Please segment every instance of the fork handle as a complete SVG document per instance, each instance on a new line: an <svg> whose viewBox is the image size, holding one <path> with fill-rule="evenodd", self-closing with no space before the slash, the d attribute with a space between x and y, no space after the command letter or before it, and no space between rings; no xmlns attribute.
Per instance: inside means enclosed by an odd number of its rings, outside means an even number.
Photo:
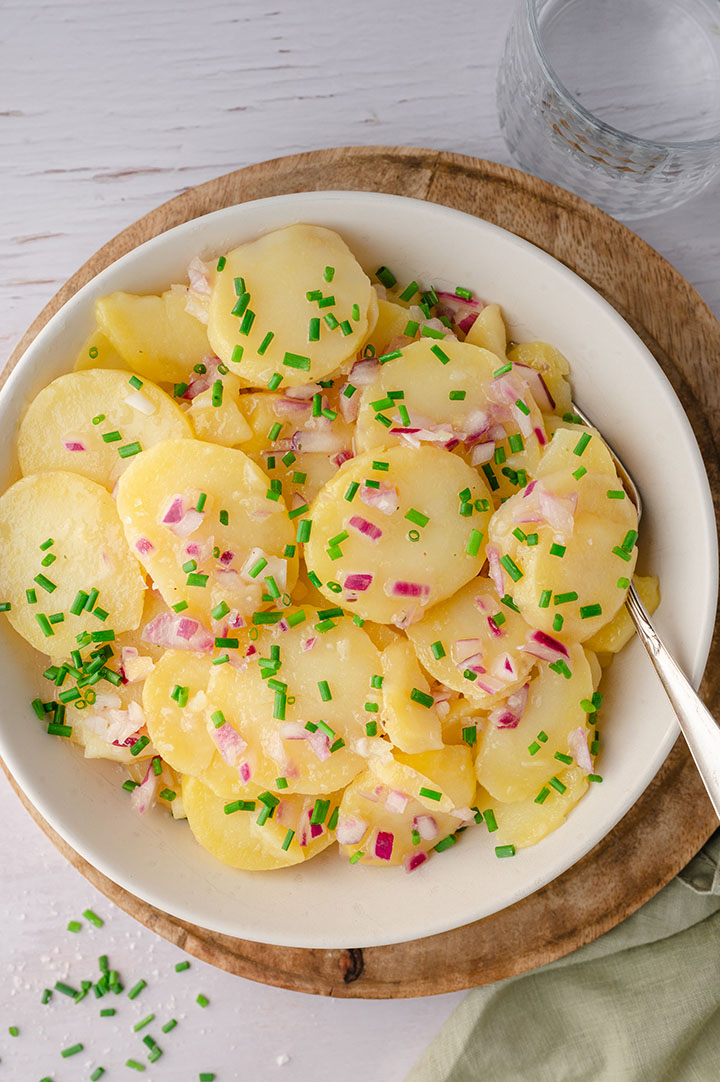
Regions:
<svg viewBox="0 0 720 1082"><path fill-rule="evenodd" d="M627 608L634 625L673 706L682 731L718 818L720 819L720 728L660 638L633 584L631 584L626 601Z"/></svg>

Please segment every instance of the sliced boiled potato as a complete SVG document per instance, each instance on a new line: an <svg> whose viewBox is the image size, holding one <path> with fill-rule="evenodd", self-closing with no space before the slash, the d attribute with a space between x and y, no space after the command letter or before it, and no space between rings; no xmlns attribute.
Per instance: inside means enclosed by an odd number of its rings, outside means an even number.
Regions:
<svg viewBox="0 0 720 1082"><path fill-rule="evenodd" d="M410 767L394 769L390 766L381 778L372 768L363 772L343 792L337 827L337 839L346 854L363 864L392 866L403 864L408 872L424 862L430 850L443 838L454 832L462 822L446 810L429 809L426 802L421 802L404 784L415 774Z"/></svg>
<svg viewBox="0 0 720 1082"><path fill-rule="evenodd" d="M348 619L340 619L335 627L319 632L316 626L320 622L317 613L305 605L305 619L285 631L278 625L262 631L255 644L256 652L244 668L227 665L216 666L207 692L211 713L219 709L248 745L245 755L253 782L275 789L278 776L287 779L287 793L321 794L342 788L363 768L364 762L353 746L365 737L365 723L372 715L364 710L372 695L372 677L381 674L380 655L363 631ZM277 652L279 665L271 677L261 659L269 659Z"/></svg>
<svg viewBox="0 0 720 1082"><path fill-rule="evenodd" d="M499 305L493 304L485 305L473 323L465 338L466 342L489 351L500 358L504 358L506 354L507 342L507 332Z"/></svg>
<svg viewBox="0 0 720 1082"><path fill-rule="evenodd" d="M117 503L129 546L147 570L169 607L185 601L188 613L210 626L211 611L222 603L247 621L260 605L270 575L281 593L293 589L297 573L297 557L284 557L284 548L294 540L294 530L282 500L268 499L269 478L240 450L192 440L167 440L137 456L119 481ZM203 493L206 497L200 513L196 509Z"/></svg>
<svg viewBox="0 0 720 1082"><path fill-rule="evenodd" d="M271 817L259 822L256 815L252 815L253 831L259 835L265 848L274 853L281 859L288 855L288 864L308 860L316 856L335 841L334 831L327 828L336 809L340 806L341 793L328 794L325 798L282 792L273 794L279 799ZM322 798L327 802L328 806L323 823L310 823L317 804Z"/></svg>
<svg viewBox="0 0 720 1082"><path fill-rule="evenodd" d="M260 392L243 395L240 400L240 407L252 430L251 438L243 444L243 448L273 479L281 482L283 495L289 509L311 502L323 486L337 471L340 465L354 454L354 429L338 415L334 420L324 416L313 417L313 391L322 395L321 406L329 408L325 392L317 385L308 385L309 397L302 399Z"/></svg>
<svg viewBox="0 0 720 1082"><path fill-rule="evenodd" d="M404 627L420 618L427 607L453 594L459 587L478 574L484 559L485 534L490 516L489 490L474 470L453 454L433 447L414 448L395 446L378 455L369 452L346 463L321 491L311 508L312 531L304 552L307 564L323 584L320 588L329 599L341 602L365 619ZM488 511L474 511L468 518L461 514L459 494L467 489L471 501L484 500ZM336 593L327 583L340 584L343 593Z"/></svg>
<svg viewBox="0 0 720 1082"><path fill-rule="evenodd" d="M133 371L128 364L98 327L90 335L83 345L78 353L73 367L73 371L79 371L96 368Z"/></svg>
<svg viewBox="0 0 720 1082"><path fill-rule="evenodd" d="M405 338L405 332L410 316L406 307L387 299L379 299L378 304L378 317L374 327L368 336L367 343L373 347L374 356L380 356L395 346L393 344L398 338Z"/></svg>
<svg viewBox="0 0 720 1082"><path fill-rule="evenodd" d="M571 393L568 378L570 370L569 362L557 348L545 342L537 341L513 345L507 352L508 359L518 366L526 366L533 369L539 373L550 394L551 403L544 403L539 397L538 402L541 408L554 410L561 415L572 410Z"/></svg>
<svg viewBox="0 0 720 1082"><path fill-rule="evenodd" d="M580 465L589 473L605 475L617 481L617 485L609 486L619 490L623 487L618 480L614 463L611 454L599 433L593 428L560 421L549 443L535 472L535 477L542 478L562 470L576 471ZM585 439L586 433L592 436L588 443ZM581 456L575 452L583 447Z"/></svg>
<svg viewBox="0 0 720 1082"><path fill-rule="evenodd" d="M431 750L418 754L409 754L398 750L394 756L397 763L413 770L420 776L426 779L447 798L453 808L464 808L473 803L476 785L473 769L472 753L468 747L454 746L435 750ZM425 800L423 794L419 793L420 797Z"/></svg>
<svg viewBox="0 0 720 1082"><path fill-rule="evenodd" d="M417 753L443 747L441 723L430 694L430 686L420 669L412 645L406 640L400 640L386 647L382 655L383 685L383 723L385 731L394 745L406 753Z"/></svg>
<svg viewBox="0 0 720 1082"><path fill-rule="evenodd" d="M250 811L240 810L229 814L225 812L226 801L197 779L190 776L184 776L182 788L182 799L190 828L196 840L215 858L232 867L251 871L270 870L294 864L302 861L302 855L284 853L266 845L262 834L254 828L258 810Z"/></svg>
<svg viewBox="0 0 720 1082"><path fill-rule="evenodd" d="M357 423L356 439L359 452L408 442L403 434L392 429L408 429L399 408L402 403L408 412L411 428L432 435L441 446L456 437L462 440L490 427L487 409L487 391L493 380L493 373L503 362L486 350L450 339L437 340L424 338L403 347L400 356L378 367L373 382L363 388ZM402 392L403 397L394 400L394 406L386 409L372 404L387 402L389 391ZM452 401L448 395L454 391L465 391L465 399ZM378 413L392 422L391 428L376 420Z"/></svg>
<svg viewBox="0 0 720 1082"><path fill-rule="evenodd" d="M214 273L209 311L208 336L217 355L249 384L265 387L275 372L282 373L284 386L294 386L331 375L356 354L366 338L372 290L370 282L344 241L335 232L319 226L298 224L276 230L229 253L223 271ZM319 320L317 341L309 340L311 319ZM325 271L332 267L332 280L327 282ZM308 300L307 292L318 296Z"/></svg>
<svg viewBox="0 0 720 1082"><path fill-rule="evenodd" d="M225 760L218 748L213 754L208 765L194 775L217 795L227 801L238 799L247 800L254 800L266 787L255 784L252 780L245 781L240 771L247 777L249 771L242 766L243 760L239 760L235 766Z"/></svg>
<svg viewBox="0 0 720 1082"><path fill-rule="evenodd" d="M198 439L230 447L245 443L252 438L253 433L240 407L239 396L241 381L232 373L226 371L222 374L218 373L217 380L221 385L222 393L218 396L213 386L193 397L188 414Z"/></svg>
<svg viewBox="0 0 720 1082"><path fill-rule="evenodd" d="M159 754L176 770L184 774L197 775L209 765L216 749L208 728L213 729L207 710L207 690L213 663L209 656L178 650L167 650L145 682L143 693L143 706L148 732ZM179 687L185 704L181 706L172 693Z"/></svg>
<svg viewBox="0 0 720 1082"><path fill-rule="evenodd" d="M578 479L570 470L561 470L540 480L534 486L510 498L494 515L489 528L488 558L498 561L498 575L502 576L505 592L511 595L525 620L533 627L566 641L585 641L613 618L623 603L627 590L625 583L632 575L637 557L637 512L628 498L613 498L613 492L620 491L619 482L605 475L585 474ZM527 536L536 537L537 543L529 546ZM562 628L557 628L557 615L562 618Z"/></svg>
<svg viewBox="0 0 720 1082"><path fill-rule="evenodd" d="M187 290L167 290L160 296L116 292L95 302L95 315L100 329L113 346L133 370L156 382L181 382L189 376L193 368L212 352L208 341L206 327L186 310Z"/></svg>
<svg viewBox="0 0 720 1082"><path fill-rule="evenodd" d="M163 440L175 438L192 438L193 432L183 412L164 391L146 380L139 389L129 383L129 372L106 369L94 369L64 374L41 390L31 403L22 421L18 435L18 454L22 471L27 474L59 469L78 473L111 489L119 476L132 462L134 455L123 457L122 450L137 445L144 450Z"/></svg>
<svg viewBox="0 0 720 1082"><path fill-rule="evenodd" d="M477 708L487 709L524 683L537 659L519 649L525 644L527 625L520 615L499 602L492 583L483 575L468 583L446 600L432 607L421 620L407 629L407 634L423 667L446 686L460 692Z"/></svg>
<svg viewBox="0 0 720 1082"><path fill-rule="evenodd" d="M129 554L113 499L99 484L64 470L31 475L15 483L0 498L0 596L12 605L7 617L14 628L37 649L55 658L66 658L77 645L76 636L84 632L113 631L115 635L138 626L142 615L145 583L136 560ZM99 592L97 606L107 613L104 622L83 609L78 616L71 612L80 590L89 595L94 588ZM26 590L35 590L36 603L27 603ZM57 622L47 621L54 616L63 617ZM40 548L52 538L51 546Z"/></svg>
<svg viewBox="0 0 720 1082"><path fill-rule="evenodd" d="M495 803L488 793L481 789L478 793L478 807L482 810L492 808L499 829L491 834L496 844L511 844L518 848L532 846L560 826L588 789L589 784L586 772L575 764L556 771L555 777L564 788L561 793L551 785L541 804L532 797L509 803Z"/></svg>
<svg viewBox="0 0 720 1082"><path fill-rule="evenodd" d="M621 651L635 634L635 627L626 608L622 606L610 622L603 627L585 642L586 648L597 652L615 654ZM660 604L659 579L653 575L647 577L635 575L633 581L642 602L649 613L653 614Z"/></svg>
<svg viewBox="0 0 720 1082"><path fill-rule="evenodd" d="M547 663L542 664L538 675L530 682L527 703L518 723L513 727L501 728L489 723L478 736L476 771L478 780L494 799L506 803L534 799L564 765L554 757L556 752L567 755L569 735L579 727L585 728L587 716L580 703L591 698L593 691L592 671L581 646L569 646L566 662L570 677L550 669Z"/></svg>

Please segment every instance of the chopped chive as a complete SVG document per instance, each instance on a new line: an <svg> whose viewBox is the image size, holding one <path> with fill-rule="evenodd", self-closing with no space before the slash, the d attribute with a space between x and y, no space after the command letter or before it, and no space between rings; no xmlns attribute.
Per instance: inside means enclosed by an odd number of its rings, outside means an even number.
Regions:
<svg viewBox="0 0 720 1082"><path fill-rule="evenodd" d="M145 1066L134 1059L131 1058L125 1061L125 1066L140 1072L145 1072Z"/></svg>
<svg viewBox="0 0 720 1082"><path fill-rule="evenodd" d="M355 864L360 860L364 854L364 852L358 849L349 859L349 864Z"/></svg>
<svg viewBox="0 0 720 1082"><path fill-rule="evenodd" d="M475 744L477 740L477 728L476 724L471 726L462 727L462 738L464 742L471 746Z"/></svg>
<svg viewBox="0 0 720 1082"><path fill-rule="evenodd" d="M403 332L404 336L409 337L415 337L419 329L419 323L414 320L409 320Z"/></svg>
<svg viewBox="0 0 720 1082"><path fill-rule="evenodd" d="M528 746L528 752L532 757L540 751L540 744L534 741Z"/></svg>
<svg viewBox="0 0 720 1082"><path fill-rule="evenodd" d="M449 392L449 397L448 395L450 401L464 401L466 397L466 391L462 390L455 390Z"/></svg>
<svg viewBox="0 0 720 1082"><path fill-rule="evenodd" d="M493 809L486 809L483 813L488 832L493 832L497 831L498 827L494 811Z"/></svg>
<svg viewBox="0 0 720 1082"><path fill-rule="evenodd" d="M264 337L257 350L258 356L264 356L274 337L274 332L270 331ZM271 388L273 391L280 381ZM273 376L270 382L274 380L276 376Z"/></svg>
<svg viewBox="0 0 720 1082"><path fill-rule="evenodd" d="M495 853L498 858L514 857L516 853L515 846L511 844L504 845L495 847Z"/></svg>
<svg viewBox="0 0 720 1082"><path fill-rule="evenodd" d="M415 509L411 508L404 516L406 520L411 522L420 527L425 527L430 521L429 517Z"/></svg>
<svg viewBox="0 0 720 1082"><path fill-rule="evenodd" d="M332 307L336 304L336 300L334 295L330 295L319 298L317 301L318 308L325 308Z"/></svg>
<svg viewBox="0 0 720 1082"><path fill-rule="evenodd" d="M493 378L498 378L512 370L512 362L508 362L497 369L493 372Z"/></svg>
<svg viewBox="0 0 720 1082"><path fill-rule="evenodd" d="M409 302L419 290L419 286L417 282L413 280L405 288L400 294L400 299Z"/></svg>
<svg viewBox="0 0 720 1082"><path fill-rule="evenodd" d="M573 758L567 754L557 751L554 755L555 759L566 764L572 764Z"/></svg>
<svg viewBox="0 0 720 1082"><path fill-rule="evenodd" d="M550 554L562 558L565 554L566 550L566 546L555 543L550 545Z"/></svg>
<svg viewBox="0 0 720 1082"><path fill-rule="evenodd" d="M628 563L631 559L631 553L627 552L622 548L617 546L612 549L612 553L618 556Z"/></svg>
<svg viewBox="0 0 720 1082"><path fill-rule="evenodd" d="M82 926L81 922L72 920L67 924L67 930L74 933L77 933L81 930Z"/></svg>
<svg viewBox="0 0 720 1082"><path fill-rule="evenodd" d="M285 352L283 362L285 366L306 371L309 371L311 366L311 362L310 358L289 352Z"/></svg>
<svg viewBox="0 0 720 1082"><path fill-rule="evenodd" d="M513 580L516 582L523 577L523 572L517 566L509 555L503 555L500 559L500 563Z"/></svg>
<svg viewBox="0 0 720 1082"><path fill-rule="evenodd" d="M328 682L326 680L318 681L318 686L320 694L321 699L323 702L332 700L332 694L329 688Z"/></svg>
<svg viewBox="0 0 720 1082"><path fill-rule="evenodd" d="M84 1045L81 1043L76 1043L76 1044L62 1050L60 1054L62 1058L68 1058L84 1050Z"/></svg>
<svg viewBox="0 0 720 1082"><path fill-rule="evenodd" d="M561 794L565 792L568 787L555 776L554 776L549 779L549 785Z"/></svg>
<svg viewBox="0 0 720 1082"><path fill-rule="evenodd" d="M106 419L104 414L99 414L92 418L93 425L99 424Z"/></svg>
<svg viewBox="0 0 720 1082"><path fill-rule="evenodd" d="M478 555L480 547L483 537L483 533L473 528L470 532L469 538L466 546L465 553L474 557Z"/></svg>
<svg viewBox="0 0 720 1082"><path fill-rule="evenodd" d="M444 366L450 362L450 358L444 350L438 345L434 345L431 347L431 351L441 362ZM427 330L427 328L423 328L423 331Z"/></svg>
<svg viewBox="0 0 720 1082"><path fill-rule="evenodd" d="M422 325L420 332L421 337L436 339L445 339L445 333L427 325ZM443 364L447 363L445 360Z"/></svg>
<svg viewBox="0 0 720 1082"><path fill-rule="evenodd" d="M580 466L574 471L572 475L576 480L580 480L587 472L587 470L584 466Z"/></svg>
<svg viewBox="0 0 720 1082"><path fill-rule="evenodd" d="M506 454L504 448L501 446L496 447L494 454L494 462L499 465L502 465L506 460Z"/></svg>
<svg viewBox="0 0 720 1082"><path fill-rule="evenodd" d="M115 430L109 433L102 434L102 440L107 443L116 442L120 441L122 438L121 433Z"/></svg>
<svg viewBox="0 0 720 1082"><path fill-rule="evenodd" d="M587 777L588 781L592 783L601 783L603 779L601 776L593 773L594 774L588 774Z"/></svg>
<svg viewBox="0 0 720 1082"><path fill-rule="evenodd" d="M440 801L442 797L442 793L438 791L430 789L426 787L421 787L419 791L419 795L426 798L435 801Z"/></svg>
<svg viewBox="0 0 720 1082"><path fill-rule="evenodd" d="M606 494L608 499L620 500L625 499L625 494L624 490L608 490Z"/></svg>
<svg viewBox="0 0 720 1082"><path fill-rule="evenodd" d="M377 703L371 702L366 702L364 705L364 710L367 712L375 713L379 712L379 707Z"/></svg>
<svg viewBox="0 0 720 1082"><path fill-rule="evenodd" d="M620 577L616 582L617 587L624 590L628 588L630 584L630 580L625 577Z"/></svg>
<svg viewBox="0 0 720 1082"><path fill-rule="evenodd" d="M438 640L431 644L431 650L434 658L438 660L446 656L446 652L444 647L441 641Z"/></svg>
<svg viewBox="0 0 720 1082"><path fill-rule="evenodd" d="M547 787L543 787L538 794L534 799L534 803L543 804L550 792L550 791Z"/></svg>
<svg viewBox="0 0 720 1082"><path fill-rule="evenodd" d="M524 401L518 398L515 403L516 407L526 416L530 415L530 410Z"/></svg>
<svg viewBox="0 0 720 1082"><path fill-rule="evenodd" d="M209 1000L204 994L200 993L196 998L196 1002L202 1007L204 1008L208 1006Z"/></svg>
<svg viewBox="0 0 720 1082"><path fill-rule="evenodd" d="M412 688L410 695L410 699L415 702L429 709L434 705L434 697L416 688Z"/></svg>
<svg viewBox="0 0 720 1082"><path fill-rule="evenodd" d="M365 730L366 728L366 735L371 736L377 735L377 722L373 720L366 723Z"/></svg>
<svg viewBox="0 0 720 1082"><path fill-rule="evenodd" d="M27 589L26 592L26 600L28 604L37 604L37 592L33 589Z"/></svg>
<svg viewBox="0 0 720 1082"><path fill-rule="evenodd" d="M451 847L456 844L457 838L453 835L449 835L439 841L433 848L437 852L441 852Z"/></svg>
<svg viewBox="0 0 720 1082"><path fill-rule="evenodd" d="M249 335L255 320L255 313L249 308L247 308L244 313L239 329L239 333L245 336Z"/></svg>
<svg viewBox="0 0 720 1082"><path fill-rule="evenodd" d="M239 297L247 293L246 287L245 280L242 276L234 277L234 286L235 294Z"/></svg>
<svg viewBox="0 0 720 1082"><path fill-rule="evenodd" d="M138 1032L155 1019L155 1015L151 1013L144 1018L133 1025L133 1031Z"/></svg>
<svg viewBox="0 0 720 1082"><path fill-rule="evenodd" d="M602 607L598 602L593 604L580 607L580 615L582 619L590 618L602 614Z"/></svg>
<svg viewBox="0 0 720 1082"><path fill-rule="evenodd" d="M573 453L578 456L582 456L592 437L592 433L586 432L581 435L581 436L577 443L573 449Z"/></svg>
<svg viewBox="0 0 720 1082"><path fill-rule="evenodd" d="M46 615L41 613L34 615L45 637L50 637L54 635L53 629Z"/></svg>
<svg viewBox="0 0 720 1082"><path fill-rule="evenodd" d="M564 604L578 600L578 595L574 590L560 594L556 594L552 602L556 605Z"/></svg>
<svg viewBox="0 0 720 1082"><path fill-rule="evenodd" d="M218 260L216 267L216 270L219 272L223 271L226 265L226 256L221 256Z"/></svg>
<svg viewBox="0 0 720 1082"><path fill-rule="evenodd" d="M178 1022L174 1019L171 1019L161 1027L163 1033L168 1033L177 1026Z"/></svg>
<svg viewBox="0 0 720 1082"><path fill-rule="evenodd" d="M396 284L397 280L394 274L387 267L383 265L376 270L376 278L387 288L391 288Z"/></svg>
<svg viewBox="0 0 720 1082"><path fill-rule="evenodd" d="M383 354L378 357L378 363L382 365L392 360L400 358L403 355L401 350L398 349L393 351Z"/></svg>
<svg viewBox="0 0 720 1082"><path fill-rule="evenodd" d="M564 622L564 618L561 614L557 613L554 615L552 627L555 632L561 632Z"/></svg>
<svg viewBox="0 0 720 1082"><path fill-rule="evenodd" d="M351 324L349 320L346 319L340 322L340 328L344 336L348 336L352 334L353 330Z"/></svg>

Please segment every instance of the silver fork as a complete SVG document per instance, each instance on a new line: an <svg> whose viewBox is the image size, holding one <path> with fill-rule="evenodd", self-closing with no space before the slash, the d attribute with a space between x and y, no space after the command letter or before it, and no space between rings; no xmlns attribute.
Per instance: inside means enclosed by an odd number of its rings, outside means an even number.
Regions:
<svg viewBox="0 0 720 1082"><path fill-rule="evenodd" d="M626 600L627 610L675 711L683 734L699 772L717 816L720 818L720 728L662 641L632 582ZM605 440L628 496L637 509L639 521L642 513L642 503L639 491L631 475L618 455ZM597 428L582 410L574 403L572 409L585 424Z"/></svg>

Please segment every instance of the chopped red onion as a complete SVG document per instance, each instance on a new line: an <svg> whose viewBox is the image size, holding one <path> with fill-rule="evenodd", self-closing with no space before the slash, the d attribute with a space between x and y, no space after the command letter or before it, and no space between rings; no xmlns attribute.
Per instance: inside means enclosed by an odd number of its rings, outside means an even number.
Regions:
<svg viewBox="0 0 720 1082"><path fill-rule="evenodd" d="M542 411L549 412L554 412L556 403L541 373L530 366L525 365L519 362L515 362L515 369L522 369L522 377L528 385L533 397Z"/></svg>
<svg viewBox="0 0 720 1082"><path fill-rule="evenodd" d="M378 859L385 860L390 860L392 855L394 840L394 834L386 831L378 831L374 848L374 854Z"/></svg>
<svg viewBox="0 0 720 1082"><path fill-rule="evenodd" d="M195 632L188 638L179 633L180 624L187 624L187 618L180 615L163 612L149 622L143 630L141 636L144 641L170 649L182 649L205 653L211 651L214 645L214 636L198 622Z"/></svg>
<svg viewBox="0 0 720 1082"><path fill-rule="evenodd" d="M187 641L190 640L197 631L199 627L198 621L187 618L182 618L177 627L177 635L181 638Z"/></svg>
<svg viewBox="0 0 720 1082"><path fill-rule="evenodd" d="M396 580L386 585L385 591L388 596L392 596L418 598L428 598L431 592L431 586L426 584L411 582L403 580Z"/></svg>
<svg viewBox="0 0 720 1082"><path fill-rule="evenodd" d="M155 413L156 407L146 395L141 390L136 390L126 397L123 401L132 408L146 416L150 416Z"/></svg>
<svg viewBox="0 0 720 1082"><path fill-rule="evenodd" d="M277 417L298 417L301 413L308 414L310 409L310 403L302 400L286 397L275 399L272 405L273 411Z"/></svg>
<svg viewBox="0 0 720 1082"><path fill-rule="evenodd" d="M570 732L568 739L568 750L574 757L578 766L587 773L593 772L593 763L588 746L586 729L580 726Z"/></svg>
<svg viewBox="0 0 720 1082"><path fill-rule="evenodd" d="M497 625L493 617L490 615L487 619L488 625L493 636L498 637L502 637L504 634L502 628Z"/></svg>
<svg viewBox="0 0 720 1082"><path fill-rule="evenodd" d="M498 595L501 599L505 594L503 576L500 561L500 553L496 546L489 544L486 549L486 554L489 566L489 575L494 585Z"/></svg>
<svg viewBox="0 0 720 1082"><path fill-rule="evenodd" d="M383 532L378 526L361 516L355 515L349 519L348 525L364 536L373 541L377 541L382 536Z"/></svg>
<svg viewBox="0 0 720 1082"><path fill-rule="evenodd" d="M346 462L354 458L354 455L352 451L346 448L340 451L331 458L331 462L338 468Z"/></svg>
<svg viewBox="0 0 720 1082"><path fill-rule="evenodd" d="M475 655L479 656L484 640L480 638L468 638L456 640L451 647L451 654L454 662L459 665L464 663L468 659Z"/></svg>
<svg viewBox="0 0 720 1082"><path fill-rule="evenodd" d="M543 660L554 661L560 656L564 658L569 658L568 650L560 641L540 630L529 631L525 642L519 649Z"/></svg>
<svg viewBox="0 0 720 1082"><path fill-rule="evenodd" d="M155 546L150 541L150 540L144 537L141 537L136 540L135 545L136 550L142 555L146 555L153 551Z"/></svg>
<svg viewBox="0 0 720 1082"><path fill-rule="evenodd" d="M339 844L344 846L349 845L359 844L367 831L369 825L368 821L358 816L344 814L339 816L336 832L336 837Z"/></svg>
<svg viewBox="0 0 720 1082"><path fill-rule="evenodd" d="M379 488L368 487L365 485L360 486L359 495L360 499L368 506L374 507L385 514L391 514L398 510L399 506L399 501L397 492L395 488L387 485L381 484Z"/></svg>
<svg viewBox="0 0 720 1082"><path fill-rule="evenodd" d="M329 426L327 429L298 430L293 435L290 442L290 449L295 452L312 453L326 453L337 452L343 449L346 437L341 432L336 432Z"/></svg>
<svg viewBox="0 0 720 1082"><path fill-rule="evenodd" d="M222 757L229 766L237 767L243 754L247 747L247 743L233 727L229 722L225 723L212 731L214 738Z"/></svg>
<svg viewBox="0 0 720 1082"><path fill-rule="evenodd" d="M377 373L380 367L379 362L373 358L357 361L353 366L349 375L349 382L359 388L365 387L374 382Z"/></svg>
<svg viewBox="0 0 720 1082"><path fill-rule="evenodd" d="M402 814L407 806L408 802L408 797L403 793L397 790L390 790L385 801L385 809L392 814Z"/></svg>
<svg viewBox="0 0 720 1082"><path fill-rule="evenodd" d="M239 772L241 780L245 783L249 782L252 776L253 771L250 765L246 760L239 766Z"/></svg>
<svg viewBox="0 0 720 1082"><path fill-rule="evenodd" d="M324 762L331 756L329 740L326 734L319 729L313 732L308 732L307 739L315 754L319 761Z"/></svg>
<svg viewBox="0 0 720 1082"><path fill-rule="evenodd" d="M195 292L210 295L211 289L208 276L208 267L202 262L198 256L194 256L187 269L190 289Z"/></svg>
<svg viewBox="0 0 720 1082"><path fill-rule="evenodd" d="M309 383L300 386L289 388L285 391L285 397L290 399L305 400L311 399L317 393L322 393L322 389L318 383Z"/></svg>
<svg viewBox="0 0 720 1082"><path fill-rule="evenodd" d="M427 853L421 850L408 853L403 859L403 865L406 873L410 873L425 862L427 861L428 857Z"/></svg>
<svg viewBox="0 0 720 1082"><path fill-rule="evenodd" d="M340 389L339 398L340 409L344 422L351 423L357 419L360 405L360 396L357 392L350 397L343 393L348 384L346 382Z"/></svg>
<svg viewBox="0 0 720 1082"><path fill-rule="evenodd" d="M155 802L158 779L154 772L153 765L153 761L151 760L144 778L141 784L132 791L130 798L131 805L138 814L144 814L152 807Z"/></svg>
<svg viewBox="0 0 720 1082"><path fill-rule="evenodd" d="M522 718L527 702L529 685L525 684L522 688L508 697L506 701L489 714L489 722L499 729L515 729Z"/></svg>
<svg viewBox="0 0 720 1082"><path fill-rule="evenodd" d="M430 815L422 815L414 817L413 822L413 827L418 833L423 841L432 841L438 835L439 831L437 821Z"/></svg>
<svg viewBox="0 0 720 1082"><path fill-rule="evenodd" d="M74 452L81 452L87 450L86 446L81 440L68 438L63 440L63 445L67 451Z"/></svg>
<svg viewBox="0 0 720 1082"><path fill-rule="evenodd" d="M473 449L471 457L471 464L474 466L482 465L492 460L495 450L495 442L478 443Z"/></svg>
<svg viewBox="0 0 720 1082"><path fill-rule="evenodd" d="M346 576L343 584L345 591L362 592L367 591L373 580L373 575L368 573L351 573Z"/></svg>

